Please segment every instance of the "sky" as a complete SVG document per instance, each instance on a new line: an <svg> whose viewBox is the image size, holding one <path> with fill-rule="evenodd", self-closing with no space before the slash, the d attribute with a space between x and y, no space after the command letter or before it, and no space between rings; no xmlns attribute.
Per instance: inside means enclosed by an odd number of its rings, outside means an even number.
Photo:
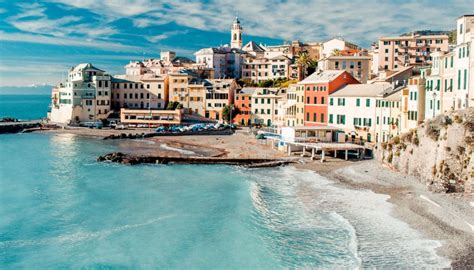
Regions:
<svg viewBox="0 0 474 270"><path fill-rule="evenodd" d="M455 0L408 1L396 0L391 1L361 0L344 1L316 0L293 1L273 0L204 0L198 1L164 0L48 0L39 1L0 0L0 86L24 86L36 84L55 84L65 79L69 68L79 63L88 62L112 74L124 73L123 67L131 60L140 60L144 58L158 58L161 51L173 50L179 55L194 58L193 53L201 48L228 44L230 39L230 29L235 16L239 16L244 31L243 38L244 44L251 40L261 44L275 45L298 39L307 42L324 41L338 35L365 48L382 36L389 36L417 30L451 30L455 28L455 19L464 14L474 14L473 1Z"/></svg>

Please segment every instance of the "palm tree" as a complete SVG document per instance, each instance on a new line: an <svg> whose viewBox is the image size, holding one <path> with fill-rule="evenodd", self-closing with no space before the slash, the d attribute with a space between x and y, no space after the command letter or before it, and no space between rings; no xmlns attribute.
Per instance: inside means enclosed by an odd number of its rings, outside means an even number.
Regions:
<svg viewBox="0 0 474 270"><path fill-rule="evenodd" d="M331 56L340 56L341 55L341 51L339 49L335 49L331 52Z"/></svg>
<svg viewBox="0 0 474 270"><path fill-rule="evenodd" d="M304 79L307 75L307 67L311 65L312 60L307 52L299 52L297 56L297 58L296 62L302 71L299 75L303 78L299 78L299 80L300 80Z"/></svg>

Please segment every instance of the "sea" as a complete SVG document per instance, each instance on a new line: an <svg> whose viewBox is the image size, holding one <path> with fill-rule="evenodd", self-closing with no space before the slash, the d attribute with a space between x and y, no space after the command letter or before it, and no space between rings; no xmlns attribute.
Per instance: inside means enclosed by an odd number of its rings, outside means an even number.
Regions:
<svg viewBox="0 0 474 270"><path fill-rule="evenodd" d="M122 146L116 142L82 137L70 134L0 134L0 269L285 269L428 268L449 267L449 260L436 254L436 249L442 245L439 241L429 239L392 215L394 206L388 202L388 196L367 190L355 190L336 184L315 172L297 169L291 166L276 168L250 169L221 165L146 165L128 166L95 161L98 156L113 151L120 151ZM42 108L34 108L30 100L24 100L25 104L14 106L27 108L23 117L33 119ZM0 108L5 103L0 95Z"/></svg>

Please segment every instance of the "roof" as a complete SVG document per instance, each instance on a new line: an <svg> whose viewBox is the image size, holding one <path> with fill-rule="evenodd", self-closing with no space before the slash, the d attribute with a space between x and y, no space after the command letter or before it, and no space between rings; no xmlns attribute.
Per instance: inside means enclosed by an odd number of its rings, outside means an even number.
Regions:
<svg viewBox="0 0 474 270"><path fill-rule="evenodd" d="M385 96L384 94L384 99L390 101L400 101L402 93L403 86L398 88L394 90L396 91L393 91L387 95Z"/></svg>
<svg viewBox="0 0 474 270"><path fill-rule="evenodd" d="M72 71L76 71L75 72L83 70L87 68L92 69L99 71L106 72L102 70L95 67L90 63L82 63L80 64L79 64L72 68Z"/></svg>
<svg viewBox="0 0 474 270"><path fill-rule="evenodd" d="M249 41L247 44L242 47L242 50L244 51L251 52L249 51L258 52L263 52L265 51L261 46L257 44L253 41Z"/></svg>
<svg viewBox="0 0 474 270"><path fill-rule="evenodd" d="M371 60L372 58L368 56L362 56L346 55L343 55L339 56L330 56L323 59L321 60L349 60L347 59L356 60Z"/></svg>
<svg viewBox="0 0 474 270"><path fill-rule="evenodd" d="M268 95L266 96L273 95L277 95L281 92L283 92L284 88L270 87L254 87L252 88L242 88L244 89L248 89L244 91L250 91L254 92L251 94L260 95ZM266 94L263 94L264 90L266 91Z"/></svg>
<svg viewBox="0 0 474 270"><path fill-rule="evenodd" d="M383 92L392 87L391 83L381 83L377 84L349 84L329 95L332 97L376 97L382 95Z"/></svg>
<svg viewBox="0 0 474 270"><path fill-rule="evenodd" d="M243 88L237 91L239 92L235 93L238 95L251 95L255 92L256 88Z"/></svg>
<svg viewBox="0 0 474 270"><path fill-rule="evenodd" d="M193 63L195 63L195 61L189 58L181 56L178 56L174 58L171 62L174 64Z"/></svg>
<svg viewBox="0 0 474 270"><path fill-rule="evenodd" d="M313 73L302 81L298 82L298 84L319 83L325 83L329 82L333 80L345 72L345 70L327 70L323 71L317 71Z"/></svg>

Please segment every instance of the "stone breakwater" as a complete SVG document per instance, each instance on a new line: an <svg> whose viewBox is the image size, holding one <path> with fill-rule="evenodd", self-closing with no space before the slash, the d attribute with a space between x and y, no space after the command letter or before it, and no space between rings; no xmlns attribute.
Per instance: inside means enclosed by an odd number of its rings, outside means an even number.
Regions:
<svg viewBox="0 0 474 270"><path fill-rule="evenodd" d="M249 168L276 167L296 162L294 160L280 159L245 158L233 158L211 157L178 157L156 156L140 156L122 153L120 152L115 152L106 154L97 158L97 161L102 162L113 162L127 165L148 164L216 164L235 165Z"/></svg>

